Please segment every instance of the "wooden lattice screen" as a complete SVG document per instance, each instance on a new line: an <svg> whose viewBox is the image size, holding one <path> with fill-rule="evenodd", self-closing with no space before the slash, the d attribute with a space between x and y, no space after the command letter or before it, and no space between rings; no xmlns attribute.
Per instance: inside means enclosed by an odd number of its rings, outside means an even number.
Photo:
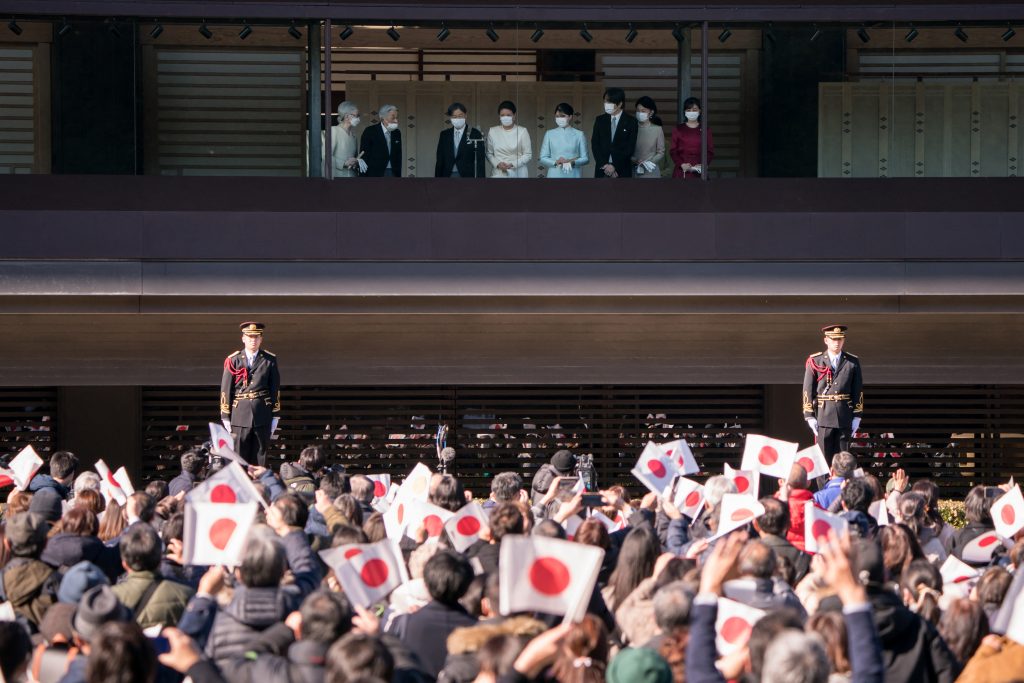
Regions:
<svg viewBox="0 0 1024 683"><path fill-rule="evenodd" d="M34 449L45 459L49 453L56 450L57 400L57 390L53 388L4 388L0 394L0 457L7 457L15 455L27 445L33 445Z"/></svg>

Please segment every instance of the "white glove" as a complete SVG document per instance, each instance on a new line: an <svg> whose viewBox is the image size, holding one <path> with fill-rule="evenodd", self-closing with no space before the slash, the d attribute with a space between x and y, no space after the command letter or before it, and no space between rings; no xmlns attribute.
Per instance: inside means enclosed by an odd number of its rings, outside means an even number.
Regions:
<svg viewBox="0 0 1024 683"><path fill-rule="evenodd" d="M861 417L854 417L852 420L852 432L856 433L859 429L860 424L862 419Z"/></svg>
<svg viewBox="0 0 1024 683"><path fill-rule="evenodd" d="M279 421L281 419L278 417L274 417L273 419L272 417L271 430L272 435L277 430Z"/></svg>
<svg viewBox="0 0 1024 683"><path fill-rule="evenodd" d="M809 427L813 434L817 435L818 429L818 424L816 418L810 417L805 419Z"/></svg>
<svg viewBox="0 0 1024 683"><path fill-rule="evenodd" d="M642 163L643 167L649 172L654 172L656 169L656 165L652 161L648 160Z"/></svg>
<svg viewBox="0 0 1024 683"><path fill-rule="evenodd" d="M570 162L566 162L561 165L562 172L567 174L571 173L573 169L573 164Z"/></svg>
<svg viewBox="0 0 1024 683"><path fill-rule="evenodd" d="M222 419L222 423L225 429L230 433L231 431L231 425L230 420L226 419Z"/></svg>
<svg viewBox="0 0 1024 683"><path fill-rule="evenodd" d="M365 173L368 168L368 163L361 158L360 157L357 161L360 173Z"/></svg>
<svg viewBox="0 0 1024 683"><path fill-rule="evenodd" d="M635 174L639 176L644 174L644 167L641 163L641 165L638 165L635 169Z"/></svg>
<svg viewBox="0 0 1024 683"><path fill-rule="evenodd" d="M691 167L691 171L698 174L702 174L702 165L698 164Z"/></svg>

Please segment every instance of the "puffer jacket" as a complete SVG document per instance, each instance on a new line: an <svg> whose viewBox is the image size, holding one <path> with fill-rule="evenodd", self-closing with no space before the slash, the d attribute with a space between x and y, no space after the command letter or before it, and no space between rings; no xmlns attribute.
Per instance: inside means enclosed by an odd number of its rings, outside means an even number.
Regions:
<svg viewBox="0 0 1024 683"><path fill-rule="evenodd" d="M2 590L0 601L9 600L16 614L27 620L36 631L48 608L58 601L56 597L62 576L47 564L37 559L15 557L0 572L0 586Z"/></svg>
<svg viewBox="0 0 1024 683"><path fill-rule="evenodd" d="M228 606L216 613L205 649L206 654L221 668L232 657L244 655L257 635L274 624L282 621L293 611L297 610L301 602L300 594L278 586L254 588L238 585Z"/></svg>
<svg viewBox="0 0 1024 683"><path fill-rule="evenodd" d="M57 569L68 568L84 560L92 563L99 567L113 584L123 572L119 549L106 546L97 536L81 536L59 532L48 540L40 558L44 562Z"/></svg>
<svg viewBox="0 0 1024 683"><path fill-rule="evenodd" d="M138 604L146 591L158 577L156 573L151 571L133 571L128 574L124 581L114 586L112 590L121 602L135 612L136 622L144 628L156 625L173 625L177 624L194 592L191 588L174 581L162 580L150 597L147 603L139 608Z"/></svg>
<svg viewBox="0 0 1024 683"><path fill-rule="evenodd" d="M494 636L507 635L519 637L524 643L546 630L547 626L543 622L528 616L519 616L501 620L493 620L479 623L475 625L456 629L447 638L447 656L444 667L437 677L438 683L470 683L478 677L480 668L478 653L485 643Z"/></svg>

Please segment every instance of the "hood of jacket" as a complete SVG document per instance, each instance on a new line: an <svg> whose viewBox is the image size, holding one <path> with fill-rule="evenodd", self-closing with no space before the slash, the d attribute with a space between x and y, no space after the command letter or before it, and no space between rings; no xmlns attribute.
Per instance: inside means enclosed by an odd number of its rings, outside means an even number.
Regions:
<svg viewBox="0 0 1024 683"><path fill-rule="evenodd" d="M96 564L101 564L96 560L106 547L98 537L92 536L80 536L72 534L59 533L48 540L40 558L43 561L55 567L65 566L69 567L83 560L87 560Z"/></svg>
<svg viewBox="0 0 1024 683"><path fill-rule="evenodd" d="M14 607L18 607L28 604L37 596L40 589L43 585L54 573L54 569L40 560L20 558L15 558L9 564L3 575L4 592Z"/></svg>
<svg viewBox="0 0 1024 683"><path fill-rule="evenodd" d="M492 637L500 635L524 636L528 638L532 638L546 630L546 626L543 622L528 616L516 616L499 621L482 622L473 626L457 628L448 636L447 645L449 654L454 655L478 652L483 645Z"/></svg>

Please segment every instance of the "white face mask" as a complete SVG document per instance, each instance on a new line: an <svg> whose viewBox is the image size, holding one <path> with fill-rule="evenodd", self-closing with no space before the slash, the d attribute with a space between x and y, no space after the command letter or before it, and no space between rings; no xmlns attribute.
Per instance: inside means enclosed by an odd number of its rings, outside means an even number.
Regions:
<svg viewBox="0 0 1024 683"><path fill-rule="evenodd" d="M688 121L695 121L699 119L700 115L700 111L686 111L685 116Z"/></svg>
<svg viewBox="0 0 1024 683"><path fill-rule="evenodd" d="M391 122L393 123L388 123L387 122L386 127L388 131L393 131L397 130L399 126L397 122Z"/></svg>
<svg viewBox="0 0 1024 683"><path fill-rule="evenodd" d="M466 118L451 118L452 126L456 129L461 129L465 127L466 123Z"/></svg>
<svg viewBox="0 0 1024 683"><path fill-rule="evenodd" d="M605 113L609 114L613 114L616 108L617 104L605 102L604 105L604 109Z"/></svg>
<svg viewBox="0 0 1024 683"><path fill-rule="evenodd" d="M555 119L557 126L563 128L567 126L569 121L568 117L556 117Z"/></svg>
<svg viewBox="0 0 1024 683"><path fill-rule="evenodd" d="M514 116L501 116L499 120L502 126L507 127L512 126L514 121Z"/></svg>
<svg viewBox="0 0 1024 683"><path fill-rule="evenodd" d="M636 117L639 122L647 122L649 118L649 114L645 112L637 112Z"/></svg>
<svg viewBox="0 0 1024 683"><path fill-rule="evenodd" d="M350 119L350 126L355 127L359 125L361 121L360 117L356 116Z"/></svg>

